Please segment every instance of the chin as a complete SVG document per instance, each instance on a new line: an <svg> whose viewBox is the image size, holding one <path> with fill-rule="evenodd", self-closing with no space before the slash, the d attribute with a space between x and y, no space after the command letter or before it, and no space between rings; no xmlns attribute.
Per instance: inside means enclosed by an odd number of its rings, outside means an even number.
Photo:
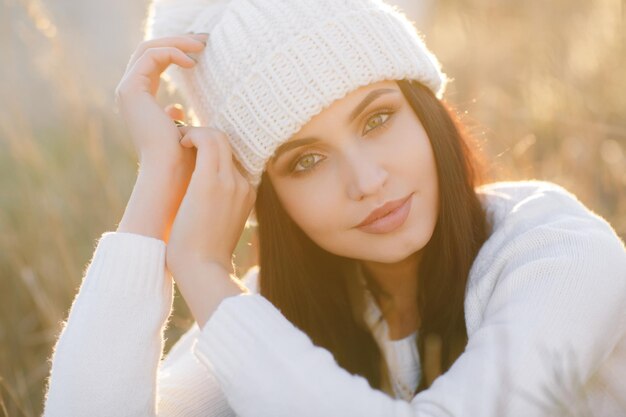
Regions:
<svg viewBox="0 0 626 417"><path fill-rule="evenodd" d="M411 236L408 240L406 237L401 238L398 236L397 240L390 240L386 242L378 244L372 242L366 246L366 250L355 258L373 262L393 264L400 262L420 251L425 247L428 242L428 239L415 239L415 236Z"/></svg>
<svg viewBox="0 0 626 417"><path fill-rule="evenodd" d="M410 257L423 249L424 245L419 245L409 248L392 248L388 253L382 252L384 253L379 252L375 257L379 259L373 259L374 261L382 263L387 263L391 264L400 262Z"/></svg>

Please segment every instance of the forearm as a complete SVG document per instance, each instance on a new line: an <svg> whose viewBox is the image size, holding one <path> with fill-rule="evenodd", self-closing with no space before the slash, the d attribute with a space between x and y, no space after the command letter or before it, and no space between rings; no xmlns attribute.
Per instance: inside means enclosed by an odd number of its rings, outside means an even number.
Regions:
<svg viewBox="0 0 626 417"><path fill-rule="evenodd" d="M302 417L335 416L444 417L443 413L430 413L412 406L407 402L393 399L381 391L372 389L364 377L352 374L339 366L329 351L313 344L309 337L285 318L278 309L259 293L225 299L203 327L194 350L196 357L215 375L231 407L238 416L271 417L296 415Z"/></svg>
<svg viewBox="0 0 626 417"><path fill-rule="evenodd" d="M171 226L189 181L191 168L183 165L174 166L152 163L144 163L140 168L137 179L122 218L116 231L138 234L159 239L167 243Z"/></svg>
<svg viewBox="0 0 626 417"><path fill-rule="evenodd" d="M173 295L172 283L165 270L165 246L162 241L127 233L105 233L100 240L56 345L53 356L44 415L48 417L65 416L153 415L156 392L157 366L162 353L164 325L171 310Z"/></svg>
<svg viewBox="0 0 626 417"><path fill-rule="evenodd" d="M174 277L180 291L200 328L202 328L222 301L226 298L249 292L245 286L235 277L230 275L222 266L214 263L207 262L190 265Z"/></svg>

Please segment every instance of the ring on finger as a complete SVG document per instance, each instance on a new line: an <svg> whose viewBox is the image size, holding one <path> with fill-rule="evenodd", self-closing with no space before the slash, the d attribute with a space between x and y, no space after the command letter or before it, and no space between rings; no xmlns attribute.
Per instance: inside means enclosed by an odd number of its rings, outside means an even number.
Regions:
<svg viewBox="0 0 626 417"><path fill-rule="evenodd" d="M174 122L177 127L182 127L187 126L185 122L181 120L177 119L173 119ZM184 136L180 131L179 133L180 133L179 142L179 144L182 140Z"/></svg>

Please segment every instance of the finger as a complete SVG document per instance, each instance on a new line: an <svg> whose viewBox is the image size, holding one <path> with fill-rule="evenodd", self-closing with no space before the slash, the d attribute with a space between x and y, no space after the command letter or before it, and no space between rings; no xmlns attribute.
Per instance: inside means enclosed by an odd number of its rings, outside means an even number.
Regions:
<svg viewBox="0 0 626 417"><path fill-rule="evenodd" d="M233 153L233 156L232 161L235 167L241 176L248 182L248 174L246 170Z"/></svg>
<svg viewBox="0 0 626 417"><path fill-rule="evenodd" d="M218 171L220 176L223 180L235 182L237 171L233 161L233 156L227 135L223 132L215 130L214 136L219 148L219 165Z"/></svg>
<svg viewBox="0 0 626 417"><path fill-rule="evenodd" d="M204 127L179 126L179 130L183 133L183 137L180 142L184 147L197 147L205 141L211 141L215 143L212 145L216 147L218 161L217 169L219 171L232 165L232 155L226 134L216 129Z"/></svg>
<svg viewBox="0 0 626 417"><path fill-rule="evenodd" d="M191 148L195 146L193 144L190 140L186 140L184 144L183 145L183 140L188 133L194 128L193 126L183 125L179 125L178 128L181 135L179 142L182 145L187 148Z"/></svg>
<svg viewBox="0 0 626 417"><path fill-rule="evenodd" d="M237 169L236 176L236 180L238 189L247 197L246 202L249 203L253 203L256 197L254 194L254 190L246 176L241 174ZM251 198L253 200L247 200Z"/></svg>
<svg viewBox="0 0 626 417"><path fill-rule="evenodd" d="M146 51L144 53L129 71L126 72L122 80L116 89L116 98L125 97L127 98L135 96L137 91L146 92L154 96L158 88L161 74L171 63L176 64L184 68L191 68L196 64L196 60L179 49L163 47L164 48L153 48Z"/></svg>
<svg viewBox="0 0 626 417"><path fill-rule="evenodd" d="M243 165L233 154L233 159L232 157L233 165L235 168L235 176L237 177L241 187L249 192L255 190L251 183L250 179L250 175ZM252 197L256 199L256 196Z"/></svg>
<svg viewBox="0 0 626 417"><path fill-rule="evenodd" d="M207 135L207 128L199 127L180 127L179 129L185 132L180 142L183 146L188 148L193 147L197 148L196 160L194 174L197 173L203 177L210 178L217 178L220 161L220 150L214 137Z"/></svg>
<svg viewBox="0 0 626 417"><path fill-rule="evenodd" d="M226 182L229 184L237 186L237 189L246 190L250 185L245 174L245 171L234 155L228 137L224 132L215 129L215 138L219 147L219 153L220 151L218 174L222 181Z"/></svg>
<svg viewBox="0 0 626 417"><path fill-rule="evenodd" d="M184 110L181 104L175 103L176 104L171 104L165 107L165 111L168 115L168 116L174 120L178 120L183 122L186 123L186 118Z"/></svg>
<svg viewBox="0 0 626 417"><path fill-rule="evenodd" d="M131 68L134 64L143 54L147 50L151 48L166 47L174 47L179 49L186 53L194 53L201 52L206 45L206 37L201 37L194 34L190 34L188 35L184 35L159 38L141 42L131 56L127 68Z"/></svg>
<svg viewBox="0 0 626 417"><path fill-rule="evenodd" d="M254 193L254 189L249 179L249 174L233 153L232 162L233 170L233 174L237 183L237 188L243 192L248 198L252 198L249 200L250 204L253 204L256 198L256 194Z"/></svg>
<svg viewBox="0 0 626 417"><path fill-rule="evenodd" d="M179 49L171 47L162 47L160 48L152 48L145 51L130 70L127 75L131 83L131 89L133 83L138 82L137 86L147 90L152 95L156 94L158 87L161 73L171 64L175 64L185 68L191 68L196 65L196 60ZM149 80L149 84L144 83L147 78Z"/></svg>
<svg viewBox="0 0 626 417"><path fill-rule="evenodd" d="M176 104L171 104L165 107L165 111L168 115L175 123L179 131L179 142L183 139L184 134L180 127L186 127L185 117L185 113L181 104L175 103Z"/></svg>

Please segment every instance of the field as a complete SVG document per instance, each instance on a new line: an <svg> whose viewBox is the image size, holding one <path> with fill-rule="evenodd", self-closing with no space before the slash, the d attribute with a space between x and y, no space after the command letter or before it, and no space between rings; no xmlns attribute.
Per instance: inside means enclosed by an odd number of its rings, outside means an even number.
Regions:
<svg viewBox="0 0 626 417"><path fill-rule="evenodd" d="M114 89L136 44L140 41L146 2L41 2L37 0L0 0L0 176L0 416L40 416L51 350L100 234L115 229L130 194L137 169L136 157L114 103ZM445 97L463 117L491 163L490 176L495 180L535 178L557 182L576 194L582 202L611 223L622 239L626 238L626 53L625 5L621 0L535 0L512 2L479 0L457 1L424 2L424 8L403 1L411 10L428 43L452 79ZM193 323L183 300L177 294L166 349ZM243 236L236 253L241 271L254 261L249 231ZM164 106L176 99L164 91L159 94Z"/></svg>

